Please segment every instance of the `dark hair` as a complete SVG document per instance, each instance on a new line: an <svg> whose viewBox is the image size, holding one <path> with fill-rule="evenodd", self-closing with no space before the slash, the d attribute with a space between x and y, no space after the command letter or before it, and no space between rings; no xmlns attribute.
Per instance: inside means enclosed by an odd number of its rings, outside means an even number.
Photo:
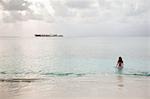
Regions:
<svg viewBox="0 0 150 99"><path fill-rule="evenodd" d="M119 57L118 62L124 63L123 62L122 57Z"/></svg>

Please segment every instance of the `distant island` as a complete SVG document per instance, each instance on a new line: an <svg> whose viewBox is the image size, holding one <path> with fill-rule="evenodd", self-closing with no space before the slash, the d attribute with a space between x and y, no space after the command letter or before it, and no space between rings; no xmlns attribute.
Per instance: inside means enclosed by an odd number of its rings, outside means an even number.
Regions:
<svg viewBox="0 0 150 99"><path fill-rule="evenodd" d="M53 34L35 34L35 37L63 37L63 35Z"/></svg>

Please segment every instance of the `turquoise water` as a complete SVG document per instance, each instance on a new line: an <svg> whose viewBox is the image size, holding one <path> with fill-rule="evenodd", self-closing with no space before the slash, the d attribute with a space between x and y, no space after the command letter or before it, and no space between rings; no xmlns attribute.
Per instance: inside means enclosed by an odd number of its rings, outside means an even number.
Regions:
<svg viewBox="0 0 150 99"><path fill-rule="evenodd" d="M114 75L119 74L129 76L150 76L150 50L149 52L150 46L150 37L111 37L113 38L108 37L104 37L74 38L46 38L24 37L1 37L0 40L0 77L3 78L20 76L23 77L27 75L35 75L47 77L51 76L54 77L60 76L59 77L67 76L76 77L88 75ZM123 71L118 71L115 67L117 60L119 56L122 56L125 64Z"/></svg>

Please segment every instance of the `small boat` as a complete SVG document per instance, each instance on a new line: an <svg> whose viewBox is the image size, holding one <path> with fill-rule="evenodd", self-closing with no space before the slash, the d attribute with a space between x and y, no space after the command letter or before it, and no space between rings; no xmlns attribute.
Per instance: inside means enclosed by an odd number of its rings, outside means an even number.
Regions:
<svg viewBox="0 0 150 99"><path fill-rule="evenodd" d="M35 34L35 37L63 37L63 35L53 34Z"/></svg>

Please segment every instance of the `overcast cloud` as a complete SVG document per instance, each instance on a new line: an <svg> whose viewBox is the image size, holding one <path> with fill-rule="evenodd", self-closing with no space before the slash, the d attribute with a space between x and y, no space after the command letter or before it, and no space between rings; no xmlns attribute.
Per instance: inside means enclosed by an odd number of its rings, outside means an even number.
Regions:
<svg viewBox="0 0 150 99"><path fill-rule="evenodd" d="M32 36L35 32L38 33L59 33L63 34L67 36L123 36L148 36L149 34L150 22L149 18L150 8L149 3L150 5L150 0L0 0L0 35L17 35L22 36L27 35Z"/></svg>

